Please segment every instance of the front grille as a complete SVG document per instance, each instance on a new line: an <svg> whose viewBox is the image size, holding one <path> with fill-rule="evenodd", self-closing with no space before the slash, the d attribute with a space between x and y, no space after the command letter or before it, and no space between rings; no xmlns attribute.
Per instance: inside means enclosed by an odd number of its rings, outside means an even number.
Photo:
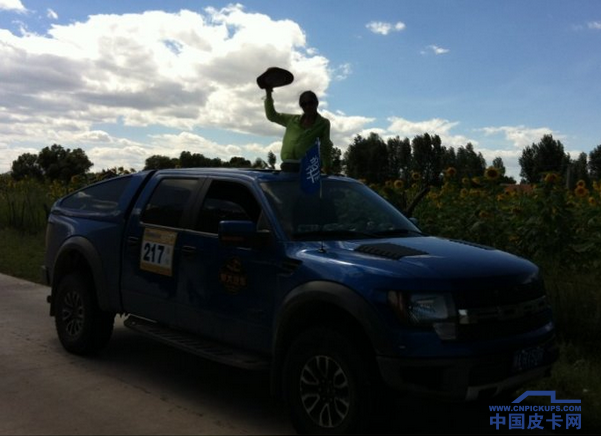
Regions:
<svg viewBox="0 0 601 436"><path fill-rule="evenodd" d="M485 289L462 291L455 292L454 296L456 307L463 309L492 307L510 305L533 300L545 296L545 289L542 281L538 280L529 283L509 286L491 286Z"/></svg>
<svg viewBox="0 0 601 436"><path fill-rule="evenodd" d="M551 322L551 315L545 295L545 290L542 281L534 281L530 283L501 287L494 287L483 290L473 291L461 291L454 294L459 320L457 327L457 340L464 341L485 340L510 336L529 332L540 328Z"/></svg>
<svg viewBox="0 0 601 436"><path fill-rule="evenodd" d="M469 324L462 324L458 325L457 336L457 340L462 341L487 340L520 334L532 331L542 327L549 323L551 319L548 309L536 314L521 317L521 318L510 319L503 321L498 321L491 320L484 322Z"/></svg>

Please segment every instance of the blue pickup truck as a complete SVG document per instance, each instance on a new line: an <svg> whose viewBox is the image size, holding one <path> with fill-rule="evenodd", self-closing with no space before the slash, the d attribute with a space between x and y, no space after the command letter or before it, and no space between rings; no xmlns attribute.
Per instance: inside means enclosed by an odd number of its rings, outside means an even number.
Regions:
<svg viewBox="0 0 601 436"><path fill-rule="evenodd" d="M67 351L81 355L99 352L110 340L116 313L126 317L123 324L143 334L218 362L252 370L270 371L273 393L286 399L295 430L305 433L343 433L368 430L389 406L391 393L398 392L462 401L490 398L547 375L558 355L552 316L538 268L529 261L489 247L426 235L409 219L361 182L342 176L323 176L319 193L305 194L299 187L299 174L279 171L224 169L182 169L139 172L93 184L56 201L48 218L44 272L52 291L48 299L60 341Z"/></svg>

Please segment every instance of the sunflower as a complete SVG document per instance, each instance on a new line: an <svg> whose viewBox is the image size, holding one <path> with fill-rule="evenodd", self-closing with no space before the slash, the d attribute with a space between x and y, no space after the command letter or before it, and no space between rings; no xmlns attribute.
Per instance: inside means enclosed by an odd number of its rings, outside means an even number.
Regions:
<svg viewBox="0 0 601 436"><path fill-rule="evenodd" d="M481 210L478 215L480 219L487 219L491 218L491 214L487 211L483 210Z"/></svg>
<svg viewBox="0 0 601 436"><path fill-rule="evenodd" d="M403 180L398 179L394 181L394 188L401 190L404 188L404 184Z"/></svg>
<svg viewBox="0 0 601 436"><path fill-rule="evenodd" d="M417 181L421 180L421 176L419 172L413 172L411 176L412 180Z"/></svg>
<svg viewBox="0 0 601 436"><path fill-rule="evenodd" d="M578 187L584 187L586 186L586 182L583 180L579 180L576 185Z"/></svg>
<svg viewBox="0 0 601 436"><path fill-rule="evenodd" d="M488 167L485 171L485 178L489 180L494 180L492 181L499 179L499 178L501 174L498 168L491 166L492 167Z"/></svg>
<svg viewBox="0 0 601 436"><path fill-rule="evenodd" d="M556 173L550 172L551 173L547 173L544 179L544 182L548 184L555 184L559 182L559 177Z"/></svg>
<svg viewBox="0 0 601 436"><path fill-rule="evenodd" d="M577 196L575 197L582 198L588 196L588 190L583 186L577 186L574 191L574 194Z"/></svg>
<svg viewBox="0 0 601 436"><path fill-rule="evenodd" d="M450 167L446 169L445 173L446 177L452 178L456 176L457 172L456 168L452 167Z"/></svg>

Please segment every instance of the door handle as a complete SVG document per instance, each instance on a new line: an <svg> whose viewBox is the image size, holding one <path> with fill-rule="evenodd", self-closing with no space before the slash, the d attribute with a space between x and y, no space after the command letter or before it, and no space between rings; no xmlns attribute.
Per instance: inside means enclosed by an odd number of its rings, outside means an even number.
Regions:
<svg viewBox="0 0 601 436"><path fill-rule="evenodd" d="M131 247L134 247L138 245L139 243L139 238L131 236L127 238L127 245Z"/></svg>
<svg viewBox="0 0 601 436"><path fill-rule="evenodd" d="M196 247L187 245L182 247L182 251L185 256L190 256L195 255L197 251Z"/></svg>

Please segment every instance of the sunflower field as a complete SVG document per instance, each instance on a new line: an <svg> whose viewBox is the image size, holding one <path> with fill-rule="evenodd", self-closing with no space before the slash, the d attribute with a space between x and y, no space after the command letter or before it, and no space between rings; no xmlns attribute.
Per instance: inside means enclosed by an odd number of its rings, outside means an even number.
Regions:
<svg viewBox="0 0 601 436"><path fill-rule="evenodd" d="M369 186L402 211L407 212L407 205L419 199L412 212L422 230L427 234L465 240L494 247L532 260L540 267L544 277L560 334L564 340L597 349L596 343L601 324L601 181L588 186L580 180L573 190L567 189L561 177L555 173L548 173L539 185L502 185L498 168L489 167L481 177L457 179L455 168L448 168L444 173L444 182L441 187L424 187L419 173L412 173L409 184L402 180L392 180L380 185Z"/></svg>
<svg viewBox="0 0 601 436"><path fill-rule="evenodd" d="M419 173L412 173L407 181L393 180L369 186L401 210L417 218L420 228L427 234L465 240L491 246L530 259L541 267L560 333L566 340L596 350L597 332L601 332L601 235L601 181L588 186L580 180L574 189L567 189L559 174L548 173L539 185L502 185L498 168L490 167L480 177L459 179L455 168L448 168L444 173L444 183L439 187L426 186ZM0 229L8 229L32 235L43 235L48 211L55 200L67 193L103 178L104 174L73 177L68 183L28 180L14 181L8 174L0 176Z"/></svg>

